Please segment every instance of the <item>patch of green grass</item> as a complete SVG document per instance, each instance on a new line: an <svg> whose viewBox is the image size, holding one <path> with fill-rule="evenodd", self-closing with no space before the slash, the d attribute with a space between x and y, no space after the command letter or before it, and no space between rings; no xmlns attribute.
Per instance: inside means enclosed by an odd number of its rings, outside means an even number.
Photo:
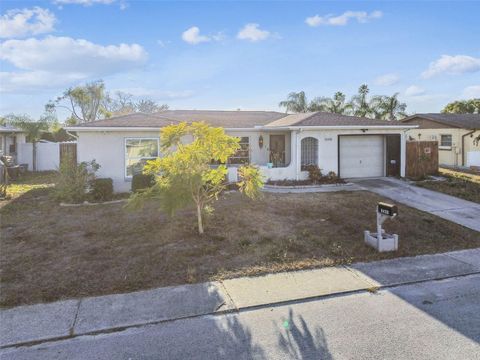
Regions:
<svg viewBox="0 0 480 360"><path fill-rule="evenodd" d="M51 187L55 186L57 174L55 171L46 171L44 172L28 172L19 176L19 178L11 182L7 188L7 198L15 198L20 196L32 190L37 189L42 189Z"/></svg>

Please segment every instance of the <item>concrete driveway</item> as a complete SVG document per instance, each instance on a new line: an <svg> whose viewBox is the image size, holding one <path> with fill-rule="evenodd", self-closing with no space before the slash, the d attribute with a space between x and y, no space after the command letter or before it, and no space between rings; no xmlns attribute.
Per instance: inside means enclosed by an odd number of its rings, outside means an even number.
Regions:
<svg viewBox="0 0 480 360"><path fill-rule="evenodd" d="M441 193L418 187L410 184L406 181L393 178L372 178L370 179L355 179L349 180L364 189L417 209L427 212L469 228L480 232L480 204L468 201Z"/></svg>

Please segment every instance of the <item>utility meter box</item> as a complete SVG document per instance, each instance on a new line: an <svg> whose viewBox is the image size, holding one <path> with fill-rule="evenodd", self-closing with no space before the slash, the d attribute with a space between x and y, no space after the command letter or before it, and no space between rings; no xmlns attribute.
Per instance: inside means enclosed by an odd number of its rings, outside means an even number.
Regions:
<svg viewBox="0 0 480 360"><path fill-rule="evenodd" d="M383 222L387 219L392 219L398 215L398 209L396 205L382 202L377 203L377 210L376 214L377 218L377 233L372 233L367 230L364 233L364 239L365 243L375 248L378 252L394 251L398 250L398 234L387 234L382 227Z"/></svg>

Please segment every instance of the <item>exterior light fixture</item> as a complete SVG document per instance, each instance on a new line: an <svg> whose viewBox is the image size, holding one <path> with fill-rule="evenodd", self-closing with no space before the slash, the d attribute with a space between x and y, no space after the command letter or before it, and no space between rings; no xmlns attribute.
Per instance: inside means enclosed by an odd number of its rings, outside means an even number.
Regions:
<svg viewBox="0 0 480 360"><path fill-rule="evenodd" d="M258 142L260 150L262 147L263 149L264 140L262 135L260 135L259 138Z"/></svg>

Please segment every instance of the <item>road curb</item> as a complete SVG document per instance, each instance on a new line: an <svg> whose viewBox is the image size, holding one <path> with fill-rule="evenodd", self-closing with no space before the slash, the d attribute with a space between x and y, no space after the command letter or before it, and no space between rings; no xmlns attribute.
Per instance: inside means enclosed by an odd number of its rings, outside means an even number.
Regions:
<svg viewBox="0 0 480 360"><path fill-rule="evenodd" d="M280 297L278 301L262 301L261 297L256 303L244 304L235 297L223 281L212 283L196 284L191 287L185 286L162 288L127 294L111 295L101 297L72 300L48 304L32 305L38 309L50 308L50 316L58 317L57 312L52 310L55 305L62 305L71 316L66 316L64 321L68 328L61 331L55 331L53 336L25 337L23 342L21 337L11 337L9 342L2 337L4 343L0 345L0 349L14 348L34 345L79 337L120 332L128 329L171 322L205 316L217 316L250 311L263 308L275 307L298 303L351 295L358 293L374 292L397 287L480 274L480 248L446 253L379 261L367 263L360 263L328 269L324 274L335 274L335 269L348 270L352 277L357 277L366 284L349 289L345 288L340 291L320 292L314 295L287 299ZM122 308L118 308L118 298L122 301L127 297L135 299L141 292L151 297L141 300L148 305L152 306L149 302L151 298L154 306L159 299L151 295L160 296L167 291L184 291L184 294L195 294L189 290L204 286L206 284L219 293L215 303L210 301L208 306L203 310L194 311L186 309L178 311L177 315L158 317L142 320L140 317L124 323L115 318L111 326L104 328L92 326L81 331L77 328L80 318L87 315L81 312L81 305L91 302L97 298L116 309L109 314L115 317ZM11 321L11 329L19 328L27 329L31 319L25 320L29 317L22 313ZM299 273L322 274L321 269L315 269L285 273L297 280ZM20 310L29 310L27 306L0 311L0 315L4 320L6 312ZM90 311L90 317L106 313L100 305L95 312ZM401 281L395 281L395 271L403 276ZM403 273L405 268L409 269L413 273L406 277ZM310 283L306 282L298 286L306 287ZM248 281L254 282L259 278L249 278ZM172 299L178 302L178 296ZM49 323L48 318L42 322ZM385 283L379 282L380 277ZM448 264L445 259L451 259ZM435 271L429 271L429 267ZM45 334L37 331L41 335Z"/></svg>

